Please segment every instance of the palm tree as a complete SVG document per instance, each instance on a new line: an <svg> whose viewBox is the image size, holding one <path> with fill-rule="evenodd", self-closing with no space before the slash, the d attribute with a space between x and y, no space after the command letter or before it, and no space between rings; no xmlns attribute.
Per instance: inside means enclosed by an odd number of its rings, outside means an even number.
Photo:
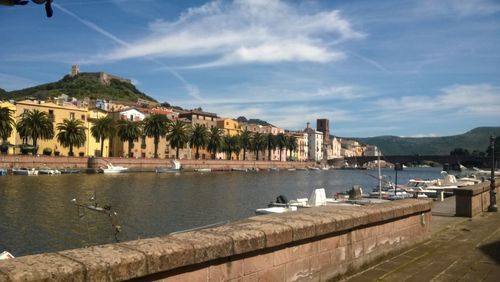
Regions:
<svg viewBox="0 0 500 282"><path fill-rule="evenodd" d="M94 120L92 121L93 125L91 128L91 133L93 137L99 140L101 144L100 151L100 156L103 157L104 141L105 139L110 138L115 134L114 122L113 121L111 117L107 116L106 117L102 117ZM109 157L109 153L108 151L108 155Z"/></svg>
<svg viewBox="0 0 500 282"><path fill-rule="evenodd" d="M296 137L292 135L289 135L287 139L287 148L290 152L290 161L292 158L292 152L295 152L298 148L298 142Z"/></svg>
<svg viewBox="0 0 500 282"><path fill-rule="evenodd" d="M33 148L34 146L33 154L36 154L37 150L37 143L38 139L46 140L54 138L54 126L47 113L35 109L31 111L29 110L20 115L20 121L17 123L16 128L21 138L25 139L30 138L33 140Z"/></svg>
<svg viewBox="0 0 500 282"><path fill-rule="evenodd" d="M207 146L209 139L209 133L206 126L202 124L195 124L194 128L193 128L189 143L196 148L195 159L199 159L199 148L203 148Z"/></svg>
<svg viewBox="0 0 500 282"><path fill-rule="evenodd" d="M260 159L259 158L259 152L265 149L266 147L266 141L265 136L261 133L257 132L253 134L251 141L252 149L256 154L256 160Z"/></svg>
<svg viewBox="0 0 500 282"><path fill-rule="evenodd" d="M223 147L222 145L223 150L226 154L227 161L232 159L232 153L234 153L238 155L241 147L240 147L239 143L238 136L234 136L226 135L222 137L223 143Z"/></svg>
<svg viewBox="0 0 500 282"><path fill-rule="evenodd" d="M283 133L279 133L276 137L276 145L279 149L280 157L279 159L281 162L282 158L282 151L285 147L286 148L287 139L285 135Z"/></svg>
<svg viewBox="0 0 500 282"><path fill-rule="evenodd" d="M174 123L171 123L169 127L168 134L167 132L166 138L170 143L171 147L176 148L176 159L179 159L179 149L182 148L189 142L190 138L190 133L185 123L182 122L178 120Z"/></svg>
<svg viewBox="0 0 500 282"><path fill-rule="evenodd" d="M58 129L57 138L58 142L65 148L69 147L69 151L68 156L74 156L73 149L74 146L79 147L85 145L86 137L86 128L84 125L83 121L79 120L74 120L64 119L62 123L57 123L57 131Z"/></svg>
<svg viewBox="0 0 500 282"><path fill-rule="evenodd" d="M10 109L6 107L0 107L0 138L2 139L2 143L6 143L8 138L9 138L15 126L15 121L13 115L13 111Z"/></svg>
<svg viewBox="0 0 500 282"><path fill-rule="evenodd" d="M251 144L251 132L246 129L242 131L240 136L239 137L239 142L241 146L241 149L243 149L243 160L246 160L246 150L250 148Z"/></svg>
<svg viewBox="0 0 500 282"><path fill-rule="evenodd" d="M215 158L217 151L221 149L222 145L222 129L217 127L211 126L209 132L209 138L207 146L207 149L211 152L212 156L212 159L216 159Z"/></svg>
<svg viewBox="0 0 500 282"><path fill-rule="evenodd" d="M272 149L273 151L276 146L276 136L271 133L269 133L264 136L265 138L265 147L267 148L268 152L268 160L271 160L271 155Z"/></svg>
<svg viewBox="0 0 500 282"><path fill-rule="evenodd" d="M143 133L148 137L153 137L154 147L154 158L158 158L158 145L160 138L166 134L168 130L168 126L169 120L165 115L157 114L152 114L145 118L143 122L144 126L143 129Z"/></svg>
<svg viewBox="0 0 500 282"><path fill-rule="evenodd" d="M121 141L127 141L128 143L128 152L127 156L131 158L131 154L133 143L134 141L138 141L139 137L141 137L142 133L141 130L141 126L139 122L135 122L130 120L120 120L117 125L117 133Z"/></svg>

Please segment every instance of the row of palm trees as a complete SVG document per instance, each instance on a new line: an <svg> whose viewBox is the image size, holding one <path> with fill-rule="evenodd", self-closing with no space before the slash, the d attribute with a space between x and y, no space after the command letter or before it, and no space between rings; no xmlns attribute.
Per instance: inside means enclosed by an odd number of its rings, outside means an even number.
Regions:
<svg viewBox="0 0 500 282"><path fill-rule="evenodd" d="M204 125L196 124L192 127L180 121L171 121L164 115L152 114L140 122L125 120L113 121L111 117L104 117L92 120L92 125L90 129L91 135L100 142L102 153L105 140L116 136L122 141L128 143L128 156L131 156L133 144L142 137L149 137L153 139L154 149L154 157L158 159L158 145L162 137L166 139L172 148L176 148L176 158L179 158L179 150L188 146L195 149L195 158L200 159L200 149L207 149L210 153L213 160L218 152L224 152L229 160L234 153L238 157L243 151L243 160L246 160L247 152L251 151L255 153L257 160L260 152L268 151L268 160L271 160L271 152L278 148L280 153L280 161L282 150L290 150L290 159L293 153L298 147L297 140L294 136L281 133L276 135L253 132L245 130L238 135L224 135L223 129L215 127L208 128ZM83 121L74 119L66 119L56 125L57 135L54 131L54 124L47 113L36 109L26 111L20 115L19 122L15 122L13 112L7 108L0 108L0 136L4 144L15 128L23 140L31 139L35 155L38 141L52 139L55 135L59 143L64 147L69 149L69 156L73 155L73 148L83 146L86 141L86 128Z"/></svg>

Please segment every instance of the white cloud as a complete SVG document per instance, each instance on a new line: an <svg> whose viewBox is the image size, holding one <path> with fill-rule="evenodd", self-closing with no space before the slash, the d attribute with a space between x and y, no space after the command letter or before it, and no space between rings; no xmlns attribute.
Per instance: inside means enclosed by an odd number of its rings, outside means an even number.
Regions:
<svg viewBox="0 0 500 282"><path fill-rule="evenodd" d="M335 50L327 43L334 40L338 42L365 37L364 34L353 29L350 22L341 15L339 11L334 10L309 14L301 10L292 4L280 1L237 0L232 2L214 1L201 6L189 9L175 21L168 21L158 20L150 24L150 34L143 38L139 39L127 46L121 46L102 57L112 60L120 60L147 56L154 57L174 57L183 56L202 57L207 61L194 67L209 67L232 64L301 61L324 63L343 59L345 56L341 51Z"/></svg>
<svg viewBox="0 0 500 282"><path fill-rule="evenodd" d="M473 85L455 85L444 88L440 91L443 93L434 97L422 96L404 96L399 98L381 99L375 102L377 108L380 108L383 112L387 113L391 116L397 116L401 118L425 118L429 116L436 119L436 114L440 114L439 119L445 116L476 117L496 117L500 118L500 87L487 84L477 84Z"/></svg>

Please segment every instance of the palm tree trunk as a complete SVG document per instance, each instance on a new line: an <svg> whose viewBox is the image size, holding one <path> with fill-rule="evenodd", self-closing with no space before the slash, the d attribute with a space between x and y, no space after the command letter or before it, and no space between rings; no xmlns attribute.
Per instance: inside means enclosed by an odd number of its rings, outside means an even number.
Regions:
<svg viewBox="0 0 500 282"><path fill-rule="evenodd" d="M37 151L37 139L35 136L33 139L33 147L34 147L32 151L32 155L36 155Z"/></svg>
<svg viewBox="0 0 500 282"><path fill-rule="evenodd" d="M100 140L101 138L101 142L100 151L101 157L104 157L104 151L103 153L104 143L104 138L101 137Z"/></svg>
<svg viewBox="0 0 500 282"><path fill-rule="evenodd" d="M246 149L243 149L243 159L245 162L246 158Z"/></svg>
<svg viewBox="0 0 500 282"><path fill-rule="evenodd" d="M199 146L196 146L196 148L195 159L199 159Z"/></svg>
<svg viewBox="0 0 500 282"><path fill-rule="evenodd" d="M133 141L134 140L130 139L128 141L128 156L130 159L131 155L132 147Z"/></svg>
<svg viewBox="0 0 500 282"><path fill-rule="evenodd" d="M74 145L70 144L69 149L69 153L68 154L69 156L73 156L74 155L73 152L73 146Z"/></svg>
<svg viewBox="0 0 500 282"><path fill-rule="evenodd" d="M268 147L268 160L271 161L271 149L272 148Z"/></svg>
<svg viewBox="0 0 500 282"><path fill-rule="evenodd" d="M282 148L278 149L280 150L280 154L279 161L282 161Z"/></svg>
<svg viewBox="0 0 500 282"><path fill-rule="evenodd" d="M256 154L256 160L259 160L259 152L257 149Z"/></svg>
<svg viewBox="0 0 500 282"><path fill-rule="evenodd" d="M179 147L177 147L176 150L176 159L179 159Z"/></svg>
<svg viewBox="0 0 500 282"><path fill-rule="evenodd" d="M158 152L157 154L158 148L159 139L156 135L154 138L154 158L158 158Z"/></svg>

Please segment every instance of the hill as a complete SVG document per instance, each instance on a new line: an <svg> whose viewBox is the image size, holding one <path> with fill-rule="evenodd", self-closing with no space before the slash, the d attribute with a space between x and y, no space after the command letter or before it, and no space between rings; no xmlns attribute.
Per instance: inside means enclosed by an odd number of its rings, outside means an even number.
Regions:
<svg viewBox="0 0 500 282"><path fill-rule="evenodd" d="M237 122L243 122L252 124L256 124L264 126L274 126L271 124L266 121L258 119L248 119L245 117L243 116L241 116L236 119Z"/></svg>
<svg viewBox="0 0 500 282"><path fill-rule="evenodd" d="M67 75L59 81L40 85L20 90L17 90L4 93L0 92L0 98L19 100L24 99L28 97L32 97L43 100L50 98L56 97L63 94L80 99L87 97L94 99L101 99L127 101L135 102L139 98L156 102L155 100L139 90L131 83L123 80L112 78L104 81L95 73L81 73L74 76Z"/></svg>
<svg viewBox="0 0 500 282"><path fill-rule="evenodd" d="M381 149L384 155L413 155L417 154L422 155L449 155L452 150L456 148L460 148L467 149L469 152L478 151L484 152L488 148L490 136L500 136L500 127L478 127L463 134L451 136L439 137L425 137L417 138L390 136L384 136L365 138L346 138L356 140L362 143L375 145Z"/></svg>

